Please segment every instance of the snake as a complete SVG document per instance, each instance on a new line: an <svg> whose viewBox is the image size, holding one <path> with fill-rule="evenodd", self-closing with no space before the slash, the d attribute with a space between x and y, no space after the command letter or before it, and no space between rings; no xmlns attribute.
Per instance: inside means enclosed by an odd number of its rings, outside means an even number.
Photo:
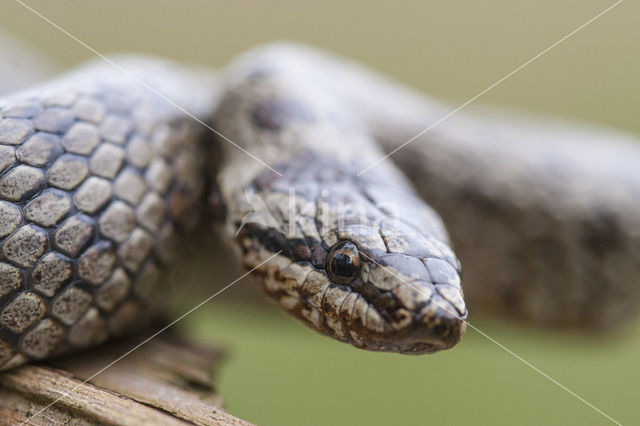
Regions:
<svg viewBox="0 0 640 426"><path fill-rule="evenodd" d="M454 347L464 335L470 311L491 312L544 326L607 330L627 322L637 311L640 243L640 147L636 138L624 132L487 108L458 113L426 133L423 129L448 113L450 107L350 60L296 43L276 43L248 50L218 72L145 55L128 55L95 61L50 80L0 98L0 370L81 350L138 329L172 302L171 289L180 288L180 278L166 272L185 261L181 243L203 233L211 234L247 270L267 298L316 331L364 350L413 354L433 353Z"/></svg>

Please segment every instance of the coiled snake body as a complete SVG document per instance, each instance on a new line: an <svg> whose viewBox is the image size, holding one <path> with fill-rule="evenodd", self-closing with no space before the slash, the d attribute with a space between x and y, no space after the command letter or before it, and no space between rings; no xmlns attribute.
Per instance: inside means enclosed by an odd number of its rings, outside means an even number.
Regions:
<svg viewBox="0 0 640 426"><path fill-rule="evenodd" d="M444 107L353 64L305 47L275 44L241 55L219 76L152 58L129 58L87 66L41 86L0 100L0 370L94 345L143 323L163 294L162 272L179 260L177 242L204 222L208 230L215 227L272 300L318 331L363 349L426 354L454 346L463 335L468 314L460 283L460 267L441 218L425 201L441 213L465 266L465 286L472 308L497 310L544 324L603 328L617 324L636 311L640 246L638 148L631 137L606 131L507 119L490 114L453 118L391 156L411 180L411 184L390 160L375 162L448 111Z"/></svg>

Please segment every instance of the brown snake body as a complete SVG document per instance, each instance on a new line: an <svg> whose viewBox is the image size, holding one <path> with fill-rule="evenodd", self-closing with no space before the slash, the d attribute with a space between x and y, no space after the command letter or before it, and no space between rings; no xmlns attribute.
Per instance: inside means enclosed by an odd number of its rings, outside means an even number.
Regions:
<svg viewBox="0 0 640 426"><path fill-rule="evenodd" d="M632 137L607 131L501 117L495 114L457 115L381 162L376 161L447 113L444 107L344 60L303 47L276 44L241 55L219 77L157 59L133 58L116 60L122 70L105 63L90 65L43 85L0 100L0 370L89 346L129 331L149 317L163 291L162 273L179 259L176 243L199 226L215 227L271 299L316 330L363 349L427 354L454 346L463 335L468 314L460 282L460 263L451 249L445 223L464 266L465 291L471 308L496 310L547 325L608 328L631 316L637 310L640 239L640 148ZM205 123L219 133L214 141Z"/></svg>

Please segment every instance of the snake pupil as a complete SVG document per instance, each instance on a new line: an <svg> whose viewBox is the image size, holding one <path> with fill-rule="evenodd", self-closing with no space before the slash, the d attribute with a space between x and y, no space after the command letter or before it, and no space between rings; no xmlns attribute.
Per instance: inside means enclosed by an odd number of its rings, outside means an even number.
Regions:
<svg viewBox="0 0 640 426"><path fill-rule="evenodd" d="M351 278L355 273L355 266L350 256L346 254L340 253L334 256L331 263L331 268L333 273L341 277L347 278Z"/></svg>

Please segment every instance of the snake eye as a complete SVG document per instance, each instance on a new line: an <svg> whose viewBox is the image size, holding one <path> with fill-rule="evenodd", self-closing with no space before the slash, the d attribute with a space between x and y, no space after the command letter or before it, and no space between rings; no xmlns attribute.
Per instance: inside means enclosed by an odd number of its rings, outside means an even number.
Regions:
<svg viewBox="0 0 640 426"><path fill-rule="evenodd" d="M334 281L340 284L349 284L357 275L360 269L360 258L358 250L355 244L347 241L335 244L328 255L326 263L326 270L330 278Z"/></svg>

